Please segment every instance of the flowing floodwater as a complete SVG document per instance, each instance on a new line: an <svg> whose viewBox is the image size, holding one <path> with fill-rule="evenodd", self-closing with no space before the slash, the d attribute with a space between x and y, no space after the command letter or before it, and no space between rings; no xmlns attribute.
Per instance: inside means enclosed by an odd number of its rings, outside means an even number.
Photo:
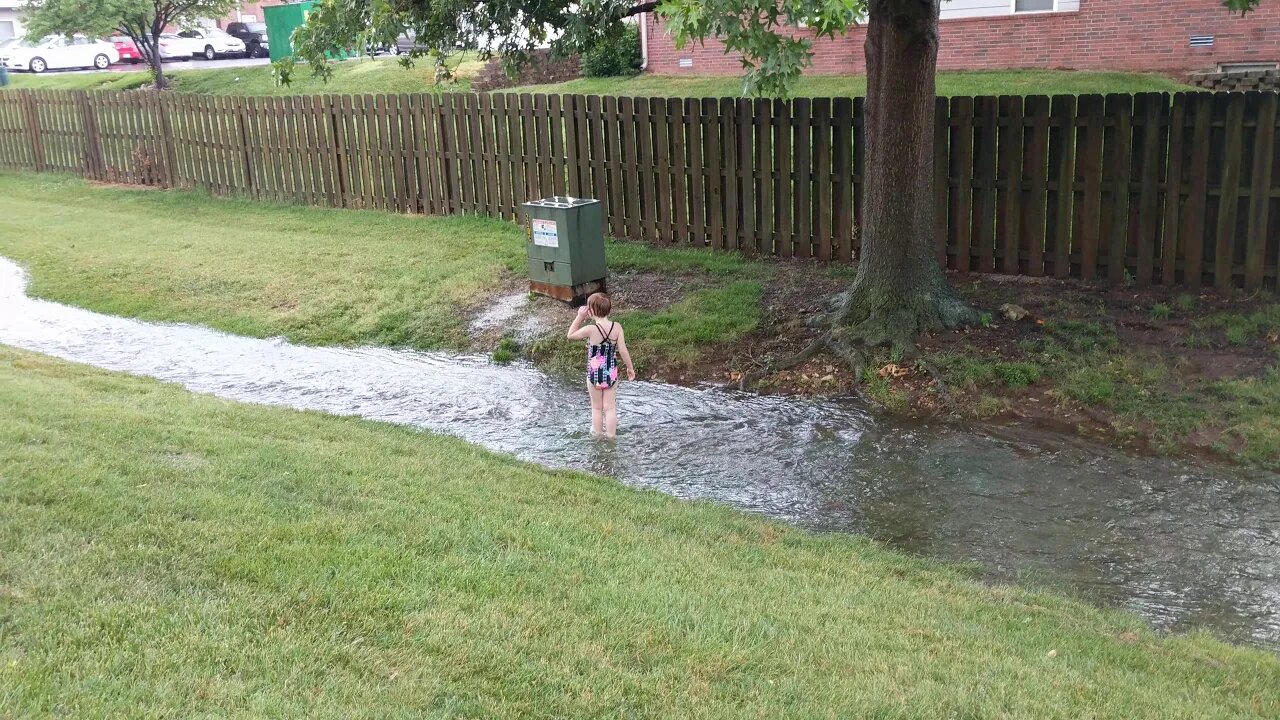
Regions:
<svg viewBox="0 0 1280 720"><path fill-rule="evenodd" d="M994 580L1027 577L1071 588L1087 598L1136 611L1164 630L1204 628L1230 639L1280 650L1280 475L1224 466L1199 467L1137 455L1011 426L981 434L949 424L898 424L877 419L855 402L797 400L639 382L625 384L619 392L623 431L616 444L595 442L587 436L587 399L581 384L559 381L524 365L494 366L483 358L371 348L318 348L228 335L195 326L144 323L26 298L24 273L14 264L0 258L0 343L118 371L154 377L229 399L354 415L445 432L537 463L588 470L683 498L713 500L819 530L863 533L910 552L980 563Z"/></svg>

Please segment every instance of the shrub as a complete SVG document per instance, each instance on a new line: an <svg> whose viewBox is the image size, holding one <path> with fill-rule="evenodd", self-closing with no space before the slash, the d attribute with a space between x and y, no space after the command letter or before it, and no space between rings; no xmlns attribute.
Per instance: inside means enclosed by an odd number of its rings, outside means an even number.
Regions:
<svg viewBox="0 0 1280 720"><path fill-rule="evenodd" d="M583 74L588 77L610 77L636 75L639 71L641 64L641 52L638 26L625 22L620 28L610 31L583 55Z"/></svg>

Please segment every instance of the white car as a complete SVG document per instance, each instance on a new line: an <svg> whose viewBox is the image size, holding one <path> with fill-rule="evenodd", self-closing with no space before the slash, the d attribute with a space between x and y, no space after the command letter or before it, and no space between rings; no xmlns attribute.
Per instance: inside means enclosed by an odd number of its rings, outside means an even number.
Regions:
<svg viewBox="0 0 1280 720"><path fill-rule="evenodd" d="M238 55L244 55L246 51L245 44L239 39L217 28L198 28L177 33L178 37L192 41L198 48L192 55L200 56L207 60L212 60L219 56Z"/></svg>
<svg viewBox="0 0 1280 720"><path fill-rule="evenodd" d="M120 59L119 52L112 44L80 35L69 38L62 36L49 36L37 42L23 41L0 50L0 64L11 70L28 70L34 73L41 73L51 69L88 68L106 69Z"/></svg>

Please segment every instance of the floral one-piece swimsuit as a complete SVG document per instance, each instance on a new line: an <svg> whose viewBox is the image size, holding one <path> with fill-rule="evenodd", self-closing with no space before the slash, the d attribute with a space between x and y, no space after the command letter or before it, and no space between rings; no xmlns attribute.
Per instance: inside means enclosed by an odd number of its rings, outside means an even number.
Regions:
<svg viewBox="0 0 1280 720"><path fill-rule="evenodd" d="M616 347L612 338L613 333L616 323L611 323L609 330L604 336L602 342L598 344L588 344L587 350L588 372L588 380L592 387L603 390L613 387L617 383L618 371L616 359Z"/></svg>

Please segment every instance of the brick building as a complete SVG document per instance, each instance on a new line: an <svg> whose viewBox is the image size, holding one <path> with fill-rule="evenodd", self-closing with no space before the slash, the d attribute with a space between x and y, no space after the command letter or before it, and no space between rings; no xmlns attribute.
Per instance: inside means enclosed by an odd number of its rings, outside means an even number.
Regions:
<svg viewBox="0 0 1280 720"><path fill-rule="evenodd" d="M1280 61L1280 2L1269 0L1244 18L1228 13L1219 0L944 0L941 8L939 69L947 70L1016 69L1030 68L1169 72L1210 71L1241 66L1275 68ZM655 15L644 16L647 72L666 75L739 75L742 71L738 57L724 54L720 42L692 43L680 51ZM841 38L816 41L813 67L808 71L817 75L865 72L864 30L857 27Z"/></svg>

